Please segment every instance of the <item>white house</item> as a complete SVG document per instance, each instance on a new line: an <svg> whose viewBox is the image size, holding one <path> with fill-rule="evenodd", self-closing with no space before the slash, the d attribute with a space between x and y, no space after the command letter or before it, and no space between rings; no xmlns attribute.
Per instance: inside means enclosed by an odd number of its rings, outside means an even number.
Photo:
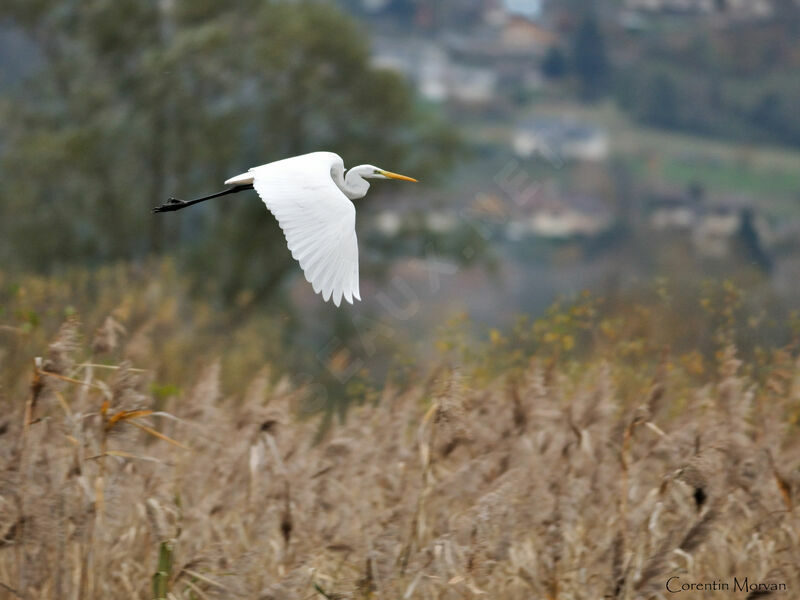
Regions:
<svg viewBox="0 0 800 600"><path fill-rule="evenodd" d="M612 212L601 199L587 196L579 196L559 195L537 203L533 209L515 217L507 224L506 233L510 239L520 239L528 235L554 239L564 239L596 236L608 230L614 224L614 216Z"/></svg>
<svg viewBox="0 0 800 600"><path fill-rule="evenodd" d="M629 9L653 12L677 12L701 14L725 14L735 18L745 19L750 18L766 18L772 16L774 9L772 0L626 0L625 6Z"/></svg>
<svg viewBox="0 0 800 600"><path fill-rule="evenodd" d="M609 141L607 133L600 128L587 124L560 118L541 118L521 123L513 133L512 146L517 155L524 158L538 155L548 159L567 160L602 161L607 157L609 150Z"/></svg>

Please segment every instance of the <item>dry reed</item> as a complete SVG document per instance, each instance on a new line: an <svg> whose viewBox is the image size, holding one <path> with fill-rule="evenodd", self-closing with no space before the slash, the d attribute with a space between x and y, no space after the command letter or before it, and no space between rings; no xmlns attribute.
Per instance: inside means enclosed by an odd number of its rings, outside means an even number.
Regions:
<svg viewBox="0 0 800 600"><path fill-rule="evenodd" d="M425 384L385 388L378 404L352 407L345 420L320 432L318 418L297 418L306 390L261 370L240 396L223 395L221 362L210 362L193 387L155 400L151 373L127 362L102 366L96 355L136 356L141 351L118 345L147 345L147 330L129 335L116 317L108 317L85 350L79 342L81 327L74 319L64 324L42 360L33 363L28 394L14 401L0 435L0 584L7 597L68 600L101 598L242 599L277 600L307 598L648 598L669 597L664 586L670 576L687 583L740 580L784 583L790 590L773 596L791 598L800 592L800 523L796 509L800 461L797 423L800 365L782 356L761 384L746 375L732 345L721 355L719 372L698 385L664 352L654 378L640 389L641 402L628 403L620 388L625 366L592 356L576 371L533 359L526 369L481 381L463 367L439 365ZM716 598L713 591L695 591L691 598Z"/></svg>

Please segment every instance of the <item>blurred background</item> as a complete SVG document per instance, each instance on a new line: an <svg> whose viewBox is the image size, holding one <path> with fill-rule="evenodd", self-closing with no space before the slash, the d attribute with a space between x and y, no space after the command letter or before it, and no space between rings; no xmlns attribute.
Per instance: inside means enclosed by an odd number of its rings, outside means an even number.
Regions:
<svg viewBox="0 0 800 600"><path fill-rule="evenodd" d="M735 292L744 351L787 342L786 319L800 299L800 43L800 1L788 0L347 0L324 2L245 0L229 4L204 0L4 0L0 15L0 355L7 390L32 347L73 314L92 328L105 324L130 340L125 357L156 371L153 393L168 396L209 361L220 356L230 390L267 362L320 385L326 399L369 393L369 385L393 373L408 377L403 365L443 350L452 324L494 341L524 316L537 320L555 301L587 291L603 299L604 310L624 318L643 297L662 304L664 343L703 351L714 347L698 308ZM280 229L255 194L241 194L177 213L153 216L149 210L172 194L185 199L219 190L223 180L252 166L317 149L338 152L349 166L367 162L419 178L418 186L375 183L367 199L357 202L363 303L338 309L316 297L287 251Z"/></svg>

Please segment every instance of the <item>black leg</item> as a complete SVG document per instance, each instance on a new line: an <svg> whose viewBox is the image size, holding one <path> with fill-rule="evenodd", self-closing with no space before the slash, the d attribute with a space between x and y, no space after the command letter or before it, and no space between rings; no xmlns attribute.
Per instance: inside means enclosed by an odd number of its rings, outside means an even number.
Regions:
<svg viewBox="0 0 800 600"><path fill-rule="evenodd" d="M153 213L167 212L176 211L207 200L230 194L236 193L247 190L253 189L253 184L245 184L243 185L237 185L217 193L187 201L183 201L172 197L165 203L153 209Z"/></svg>

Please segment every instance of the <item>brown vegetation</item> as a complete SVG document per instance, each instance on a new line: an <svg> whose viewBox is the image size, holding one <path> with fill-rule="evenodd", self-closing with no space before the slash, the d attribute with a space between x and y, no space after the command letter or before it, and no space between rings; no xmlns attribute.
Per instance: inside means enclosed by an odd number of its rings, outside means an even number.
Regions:
<svg viewBox="0 0 800 600"><path fill-rule="evenodd" d="M724 347L711 367L661 351L633 377L631 359L607 349L632 343L619 333L605 351L579 358L535 352L491 374L467 361L444 358L417 383L386 384L377 403L352 407L344 421L321 429L318 416L297 414L308 391L264 367L251 373L249 385L232 394L223 393L221 361L210 361L193 384L173 393L153 393L153 372L122 358L103 365L104 357L145 356L137 348L154 330L132 332L118 311L92 333L71 317L37 360L31 356L17 374L28 386L6 385L0 437L0 580L7 597L70 599L109 598L445 598L664 598L666 579L678 575L683 582L748 581L786 583L790 598L800 589L800 521L795 506L800 485L800 363L791 351L774 351L756 375L741 362L733 345ZM540 333L563 350L577 341L551 329ZM714 592L694 592L691 598L714 597ZM489 343L503 346L498 332Z"/></svg>

